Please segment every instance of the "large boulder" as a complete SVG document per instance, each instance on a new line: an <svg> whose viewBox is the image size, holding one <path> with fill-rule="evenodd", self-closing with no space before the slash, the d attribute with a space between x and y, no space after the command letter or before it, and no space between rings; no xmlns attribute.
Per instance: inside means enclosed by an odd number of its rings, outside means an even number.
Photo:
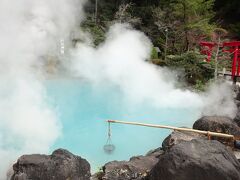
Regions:
<svg viewBox="0 0 240 180"><path fill-rule="evenodd" d="M196 129L200 130L211 131L216 132L229 134L236 135L240 135L240 128L231 118L222 116L205 116L199 119L193 124L193 128Z"/></svg>
<svg viewBox="0 0 240 180"><path fill-rule="evenodd" d="M155 166L158 161L158 157L164 152L158 148L157 150L149 152L146 156L139 156L133 157L128 161L113 161L108 163L104 165L103 169L103 173L101 177L97 178L99 179L104 180L132 180L132 179L136 180L140 180L145 179L150 170Z"/></svg>
<svg viewBox="0 0 240 180"><path fill-rule="evenodd" d="M90 174L90 164L84 159L78 156L74 155L68 151L63 149L58 149L53 152L52 155L42 155L38 154L30 155L24 155L19 158L16 164L13 165L14 173L10 180L31 180L29 179L36 180L89 180L91 175Z"/></svg>
<svg viewBox="0 0 240 180"><path fill-rule="evenodd" d="M172 147L172 146L184 141L191 141L193 139L197 139L202 138L206 139L206 136L196 133L191 132L177 131L173 131L170 135L165 138L162 144L163 151L164 150L166 150Z"/></svg>
<svg viewBox="0 0 240 180"><path fill-rule="evenodd" d="M159 161L152 170L151 170L147 179L150 180L205 180L240 180L240 164L233 154L223 145L219 142L214 140L212 141L201 139L194 139L190 141L184 141L180 143L175 145L159 157Z"/></svg>

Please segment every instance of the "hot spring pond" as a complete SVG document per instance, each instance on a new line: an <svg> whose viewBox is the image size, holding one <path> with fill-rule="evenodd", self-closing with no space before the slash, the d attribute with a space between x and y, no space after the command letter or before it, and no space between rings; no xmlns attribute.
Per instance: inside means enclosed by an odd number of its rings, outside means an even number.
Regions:
<svg viewBox="0 0 240 180"><path fill-rule="evenodd" d="M80 80L54 79L56 80L48 80L46 83L49 102L57 113L62 126L62 134L51 148L51 150L58 148L65 148L73 153L81 156L90 162L92 171L96 171L107 162L113 160L128 160L131 156L138 155L144 155L150 150L161 146L162 140L171 132L168 130L118 124L112 124L112 142L116 148L114 152L109 155L104 152L103 147L106 144L107 138L108 123L104 122L108 119L113 119L129 121L133 121L178 126L186 126L191 127L194 121L199 117L199 113L193 109L175 109L163 108L161 109L153 107L149 104L142 103L133 105L124 98L119 88L115 87L110 87L105 85L101 86L93 86Z"/></svg>

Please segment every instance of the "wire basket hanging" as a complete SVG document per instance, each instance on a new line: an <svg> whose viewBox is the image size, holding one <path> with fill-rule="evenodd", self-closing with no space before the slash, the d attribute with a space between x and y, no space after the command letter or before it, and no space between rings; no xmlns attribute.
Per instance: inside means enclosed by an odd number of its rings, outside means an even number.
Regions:
<svg viewBox="0 0 240 180"><path fill-rule="evenodd" d="M108 154L112 154L114 152L115 148L115 147L111 140L111 132L110 121L108 124L108 138L106 143L103 147L105 153Z"/></svg>

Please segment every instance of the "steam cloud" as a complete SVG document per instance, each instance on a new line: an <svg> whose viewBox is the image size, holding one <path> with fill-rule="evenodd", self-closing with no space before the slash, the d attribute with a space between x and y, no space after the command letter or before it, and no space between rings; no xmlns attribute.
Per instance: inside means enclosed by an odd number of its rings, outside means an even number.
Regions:
<svg viewBox="0 0 240 180"><path fill-rule="evenodd" d="M72 51L71 65L70 69L72 69L74 75L78 77L84 77L96 85L109 83L119 87L125 95L124 97L132 102L139 103L149 103L160 108L197 108L204 115L224 115L232 117L235 115L236 108L233 100L233 96L230 84L226 83L216 83L210 86L208 91L205 93L197 93L187 90L176 88L176 73L164 68L157 67L145 61L150 58L150 50L152 45L149 39L142 33L133 29L127 25L121 24L116 24L111 27L107 35L106 41L97 48L85 43L79 43L77 48Z"/></svg>
<svg viewBox="0 0 240 180"><path fill-rule="evenodd" d="M0 179L5 179L6 172L12 163L19 155L27 153L44 153L48 151L50 146L61 133L61 125L57 120L57 116L53 109L46 103L47 98L44 86L42 82L45 78L42 65L44 60L48 55L57 56L58 47L57 43L61 39L68 39L69 34L81 20L82 15L82 6L85 1L69 0L43 0L39 1L25 0L16 1L0 0L0 37L1 41L0 48L0 163ZM132 29L127 25L117 24L112 26L106 36L106 41L95 49L90 43L79 43L77 48L71 50L69 59L70 63L66 66L75 76L87 79L94 84L100 85L111 84L120 88L124 94L125 98L134 103L150 103L157 107L174 107L172 108L183 107L185 108L194 107L198 108L203 114L234 115L235 107L229 86L226 84L214 85L206 94L199 94L186 90L177 89L175 86L176 81L175 74L167 69L157 67L145 61L149 56L151 45L150 40L142 33Z"/></svg>
<svg viewBox="0 0 240 180"><path fill-rule="evenodd" d="M66 0L43 0L39 1L25 0L16 1L0 0L0 37L1 41L0 46L0 162L0 179L6 179L6 174L7 170L10 166L18 157L24 153L46 153L51 145L61 133L61 126L54 111L46 102L47 96L42 81L44 77L42 69L43 60L47 58L48 54L53 56L57 56L58 52L57 44L61 38L66 38L82 16L81 4L84 1Z"/></svg>

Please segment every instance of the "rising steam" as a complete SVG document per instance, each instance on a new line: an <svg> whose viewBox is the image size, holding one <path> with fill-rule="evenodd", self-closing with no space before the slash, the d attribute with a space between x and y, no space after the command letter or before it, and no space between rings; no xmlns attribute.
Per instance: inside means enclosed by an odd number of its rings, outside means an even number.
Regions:
<svg viewBox="0 0 240 180"><path fill-rule="evenodd" d="M149 103L159 108L198 108L202 115L224 115L232 117L235 115L236 108L233 100L233 96L230 84L224 83L218 83L210 86L208 91L206 93L200 94L187 90L176 88L176 73L164 68L157 67L154 65L146 61L150 56L150 50L152 45L149 39L142 33L133 29L127 25L121 24L116 24L110 28L110 29L106 36L106 41L97 48L95 48L85 43L79 43L76 49L72 51L72 61L71 68L75 76L80 77L84 77L93 83L98 85L111 84L120 88L124 94L124 98L136 103Z"/></svg>
<svg viewBox="0 0 240 180"><path fill-rule="evenodd" d="M42 65L49 55L59 58L58 53L59 50L57 45L60 39L68 39L71 31L76 27L83 17L82 10L83 1L73 0L43 0L39 1L27 0L12 1L8 0L0 0L0 7L0 85L0 179L5 179L6 172L12 163L19 155L27 153L43 153L47 152L52 144L61 133L61 126L54 111L47 103L47 98L44 86L42 82L45 78ZM122 91L126 100L135 103L149 103L160 108L164 107L185 108L196 107L204 114L217 114L234 116L235 107L229 86L225 84L215 85L215 88L210 88L209 93L203 94L194 93L188 90L182 90L175 87L176 82L175 73L170 71L165 68L159 68L145 61L149 58L151 46L150 40L142 33L131 28L127 25L116 24L112 26L106 36L106 41L97 48L95 48L87 43L79 43L77 47L70 51L69 63L62 63L69 65L67 67L74 76L84 78L96 85L102 85L109 84L119 87Z"/></svg>
<svg viewBox="0 0 240 180"><path fill-rule="evenodd" d="M48 152L50 146L61 133L61 127L58 121L55 113L46 102L47 98L43 84L44 76L42 69L43 61L48 55L57 56L58 52L57 42L62 38L67 38L81 16L81 5L78 1L72 0L43 0L39 1L25 0L16 1L0 0L0 37L1 41L0 46L0 162L0 179L6 179L6 172L12 163L16 160L18 156L24 153L44 153Z"/></svg>

